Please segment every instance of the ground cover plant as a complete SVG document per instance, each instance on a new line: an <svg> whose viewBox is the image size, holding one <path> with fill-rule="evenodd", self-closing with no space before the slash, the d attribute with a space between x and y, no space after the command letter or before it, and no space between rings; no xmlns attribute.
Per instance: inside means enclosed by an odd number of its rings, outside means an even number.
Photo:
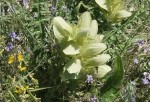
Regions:
<svg viewBox="0 0 150 102"><path fill-rule="evenodd" d="M150 0L71 0L1 0L0 3L0 102L150 102L150 97L149 93L150 91L150 28Z"/></svg>

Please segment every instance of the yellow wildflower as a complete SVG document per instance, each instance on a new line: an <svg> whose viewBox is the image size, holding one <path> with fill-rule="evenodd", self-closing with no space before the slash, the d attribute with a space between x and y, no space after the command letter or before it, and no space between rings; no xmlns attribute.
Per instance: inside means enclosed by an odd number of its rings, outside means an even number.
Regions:
<svg viewBox="0 0 150 102"><path fill-rule="evenodd" d="M19 94L23 94L24 93L28 90L29 86L17 86L15 92Z"/></svg>
<svg viewBox="0 0 150 102"><path fill-rule="evenodd" d="M18 53L17 58L19 62L23 61L24 59L23 60L23 55L20 53Z"/></svg>
<svg viewBox="0 0 150 102"><path fill-rule="evenodd" d="M8 64L10 64L14 62L15 58L14 54L13 56L12 54L8 59Z"/></svg>
<svg viewBox="0 0 150 102"><path fill-rule="evenodd" d="M25 71L26 69L25 65L24 67L20 66L18 66L19 70L21 71Z"/></svg>

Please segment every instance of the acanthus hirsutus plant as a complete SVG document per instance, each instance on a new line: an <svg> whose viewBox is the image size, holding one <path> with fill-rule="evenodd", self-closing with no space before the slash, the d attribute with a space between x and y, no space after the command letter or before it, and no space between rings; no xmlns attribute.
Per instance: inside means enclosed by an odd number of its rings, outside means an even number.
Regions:
<svg viewBox="0 0 150 102"><path fill-rule="evenodd" d="M99 78L101 78L111 70L111 67L105 64L111 58L109 54L104 54L104 50L108 48L107 47L102 41L102 40L104 36L102 35L97 34L98 30L98 25L96 20L92 20L91 16L89 12L84 12L79 18L78 23L76 24L70 24L68 23L61 17L60 16L54 17L53 22L53 28L54 34L57 40L57 41L61 46L61 48L64 54L70 57L70 60L65 64L64 69L62 76L62 78L63 80L68 79L76 79L85 74L92 73L94 74L96 69L96 76Z"/></svg>

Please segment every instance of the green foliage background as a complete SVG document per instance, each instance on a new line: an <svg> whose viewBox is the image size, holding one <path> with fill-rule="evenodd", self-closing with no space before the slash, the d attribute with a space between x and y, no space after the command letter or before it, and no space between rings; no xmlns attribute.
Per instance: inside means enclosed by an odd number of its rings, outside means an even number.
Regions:
<svg viewBox="0 0 150 102"><path fill-rule="evenodd" d="M141 76L144 71L150 72L150 54L149 52L145 55L142 53L143 49L139 51L136 42L140 39L145 40L147 45L150 46L150 6L149 8L150 2L149 0L125 0L124 7L132 12L132 16L126 19L121 22L113 24L107 21L101 11L99 7L94 0L30 0L29 8L26 10L21 1L16 3L16 0L0 0L0 38L1 42L0 45L0 50L4 49L8 41L8 34L11 32L15 32L21 37L21 41L17 42L17 46L21 45L21 51L24 52L25 59L28 63L27 71L23 75L18 73L14 66L7 65L7 60L10 53L5 51L0 55L0 101L8 102L8 100L12 100L9 102L18 102L21 100L19 96L12 91L17 83L19 83L27 77L28 77L29 73L34 73L34 77L38 80L38 86L30 95L29 102L36 102L36 97L41 98L41 102L89 102L91 95L96 95L97 99L104 102L130 102L131 100L131 93L133 92L137 102L146 102L150 101L149 90L150 92L149 85L146 86L142 85L140 80ZM59 16L63 17L67 21L73 23L77 23L79 17L84 11L89 11L94 19L98 21L99 34L103 34L105 36L103 41L104 41L108 48L106 52L110 54L112 58L108 64L112 67L113 71L106 76L105 78L101 79L95 79L94 85L89 85L85 82L86 80L86 75L84 79L75 80L71 80L63 82L60 76L63 70L62 68L69 59L70 58L66 58L60 49L60 45L56 41L52 28L52 21L54 17ZM18 76L22 78L11 85L14 76ZM140 62L137 64L133 63L134 58L138 58ZM56 12L52 12L51 9L52 5L56 7ZM125 90L132 92L127 95L123 94ZM62 6L67 6L67 11L63 11ZM117 75L119 77L116 83L112 82L114 81ZM135 82L137 85L131 85L130 82ZM111 97L115 97L113 101L108 99ZM109 93L113 93L113 96L106 95ZM109 86L107 86L109 82L113 83ZM1 37L3 37L2 41Z"/></svg>

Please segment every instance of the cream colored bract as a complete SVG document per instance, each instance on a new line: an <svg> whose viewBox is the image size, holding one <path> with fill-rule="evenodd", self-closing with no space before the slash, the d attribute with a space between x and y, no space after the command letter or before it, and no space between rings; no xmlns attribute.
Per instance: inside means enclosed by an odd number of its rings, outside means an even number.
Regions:
<svg viewBox="0 0 150 102"><path fill-rule="evenodd" d="M106 54L102 54L103 52L107 47L103 42L102 44L103 35L99 35L97 34L98 30L98 25L96 20L92 20L91 16L89 12L84 12L80 17L78 22L77 25L72 26L72 25L68 23L61 17L55 17L53 21L53 28L54 34L58 42L61 44L63 53L71 58L68 62L64 67L64 72L65 74L67 73L71 75L77 75L73 78L77 78L77 77L82 71L84 73L85 69L87 71L91 71L92 68L98 67L98 77L101 78L112 69L106 65L105 65L108 60L109 62L110 56L111 55ZM66 77L67 75L61 75L64 76L65 76L65 78L62 79L68 79L72 77Z"/></svg>
<svg viewBox="0 0 150 102"><path fill-rule="evenodd" d="M109 22L113 22L114 23L120 21L124 18L130 17L132 13L125 10L123 8L124 5L123 0L95 0L95 1L99 6L101 9L101 10L106 18Z"/></svg>

